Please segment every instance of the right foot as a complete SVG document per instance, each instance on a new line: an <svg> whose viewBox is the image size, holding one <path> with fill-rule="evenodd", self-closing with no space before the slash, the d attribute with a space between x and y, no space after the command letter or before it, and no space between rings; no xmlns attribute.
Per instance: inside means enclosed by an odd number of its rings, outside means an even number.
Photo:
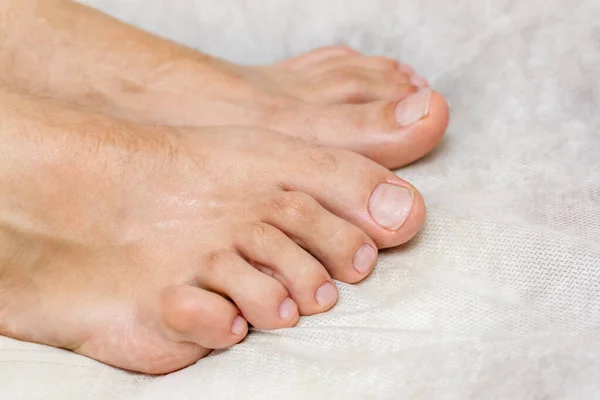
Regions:
<svg viewBox="0 0 600 400"><path fill-rule="evenodd" d="M338 294L332 279L350 283L363 280L374 266L378 248L396 246L409 240L423 224L424 203L417 190L384 168L363 157L347 151L311 146L268 130L227 128L174 130L126 125L97 116L86 116L56 107L12 99L1 103L0 185L4 188L0 200L0 334L24 340L68 349L115 366L147 373L166 373L188 366L215 349L234 345L248 333L248 323L263 330L294 326L300 316L324 312L336 303Z"/></svg>

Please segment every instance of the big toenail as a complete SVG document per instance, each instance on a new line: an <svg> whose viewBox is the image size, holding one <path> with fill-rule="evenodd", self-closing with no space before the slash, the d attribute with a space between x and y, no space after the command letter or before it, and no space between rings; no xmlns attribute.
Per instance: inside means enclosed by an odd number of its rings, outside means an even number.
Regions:
<svg viewBox="0 0 600 400"><path fill-rule="evenodd" d="M234 319L231 327L231 331L234 335L238 335L242 334L245 330L247 326L247 321L242 317L238 315Z"/></svg>
<svg viewBox="0 0 600 400"><path fill-rule="evenodd" d="M370 246L364 243L356 253L354 257L353 263L354 267L358 272L362 274L367 273L375 262L377 257L377 252Z"/></svg>
<svg viewBox="0 0 600 400"><path fill-rule="evenodd" d="M282 301L279 307L279 315L282 320L290 320L296 315L298 308L296 304L291 298L288 297Z"/></svg>
<svg viewBox="0 0 600 400"><path fill-rule="evenodd" d="M317 303L322 307L327 307L333 304L337 299L337 291L331 282L326 282L317 289L315 296Z"/></svg>
<svg viewBox="0 0 600 400"><path fill-rule="evenodd" d="M414 197L414 192L410 189L385 183L379 185L372 194L369 203L369 211L374 220L382 227L392 230L396 230L400 228L410 213L413 205Z"/></svg>
<svg viewBox="0 0 600 400"><path fill-rule="evenodd" d="M421 88L421 89L400 102L396 108L396 119L398 124L402 126L408 126L419 121L428 116L429 111L429 107L432 91L427 88Z"/></svg>
<svg viewBox="0 0 600 400"><path fill-rule="evenodd" d="M410 78L410 82L415 86L418 88L423 88L428 86L428 81L424 78L416 75L412 75Z"/></svg>

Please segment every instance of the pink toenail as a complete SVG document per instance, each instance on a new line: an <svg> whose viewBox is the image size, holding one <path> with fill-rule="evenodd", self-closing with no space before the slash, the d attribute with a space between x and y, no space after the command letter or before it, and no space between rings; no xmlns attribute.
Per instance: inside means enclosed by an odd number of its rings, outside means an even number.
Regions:
<svg viewBox="0 0 600 400"><path fill-rule="evenodd" d="M371 268L375 262L377 257L377 252L370 245L364 244L355 254L353 263L354 267L359 273L363 274L368 272Z"/></svg>
<svg viewBox="0 0 600 400"><path fill-rule="evenodd" d="M335 303L338 297L336 289L331 282L326 282L317 289L315 296L317 303L322 307L327 307Z"/></svg>
<svg viewBox="0 0 600 400"><path fill-rule="evenodd" d="M282 301L279 307L279 315L282 320L290 320L297 314L298 310L298 308L296 304L291 298L288 297Z"/></svg>
<svg viewBox="0 0 600 400"><path fill-rule="evenodd" d="M410 189L385 183L379 185L374 191L369 202L369 211L374 220L381 226L391 230L396 230L400 228L407 218L411 211L414 199L414 192Z"/></svg>
<svg viewBox="0 0 600 400"><path fill-rule="evenodd" d="M428 88L421 88L421 89L400 102L396 108L396 115L397 123L401 126L408 126L413 124L428 116L432 91Z"/></svg>
<svg viewBox="0 0 600 400"><path fill-rule="evenodd" d="M419 88L428 87L428 81L424 78L416 75L412 75L410 78L410 82L415 86Z"/></svg>
<svg viewBox="0 0 600 400"><path fill-rule="evenodd" d="M235 335L241 335L246 329L247 325L247 321L242 317L238 315L234 319L231 328L231 332Z"/></svg>

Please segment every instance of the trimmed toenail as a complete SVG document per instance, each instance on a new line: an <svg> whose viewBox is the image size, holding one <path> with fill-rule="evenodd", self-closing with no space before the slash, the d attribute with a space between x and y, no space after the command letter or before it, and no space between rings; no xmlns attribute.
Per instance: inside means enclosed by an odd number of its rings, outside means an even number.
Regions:
<svg viewBox="0 0 600 400"><path fill-rule="evenodd" d="M354 267L358 272L362 274L367 273L375 262L377 257L377 253L370 245L364 244L355 254L353 263Z"/></svg>
<svg viewBox="0 0 600 400"><path fill-rule="evenodd" d="M296 304L291 298L288 297L282 301L279 307L279 314L280 318L287 321L287 320L291 320L296 314L298 312L298 308Z"/></svg>
<svg viewBox="0 0 600 400"><path fill-rule="evenodd" d="M337 298L337 291L331 282L326 282L317 289L315 296L317 303L322 307L327 307L331 305L336 302Z"/></svg>
<svg viewBox="0 0 600 400"><path fill-rule="evenodd" d="M242 334L245 330L247 326L247 321L242 317L238 315L234 319L231 327L231 331L234 335L238 335Z"/></svg>
<svg viewBox="0 0 600 400"><path fill-rule="evenodd" d="M398 124L402 126L408 126L419 121L428 116L430 102L432 91L427 88L421 88L421 89L400 102L396 108L396 119Z"/></svg>
<svg viewBox="0 0 600 400"><path fill-rule="evenodd" d="M419 88L429 87L428 86L428 81L424 78L416 75L412 75L410 78L410 82L415 86Z"/></svg>
<svg viewBox="0 0 600 400"><path fill-rule="evenodd" d="M379 185L372 194L369 203L369 211L374 220L382 227L392 230L396 230L400 228L410 213L413 205L414 197L414 192L410 189L385 183Z"/></svg>

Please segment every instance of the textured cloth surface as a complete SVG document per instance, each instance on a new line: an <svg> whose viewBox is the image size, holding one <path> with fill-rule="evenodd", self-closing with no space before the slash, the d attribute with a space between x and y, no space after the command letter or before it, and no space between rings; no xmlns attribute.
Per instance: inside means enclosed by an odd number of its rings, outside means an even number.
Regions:
<svg viewBox="0 0 600 400"><path fill-rule="evenodd" d="M449 99L453 118L446 138L439 149L425 159L397 172L420 188L428 205L428 220L422 233L408 245L382 254L373 276L358 285L339 284L341 301L330 313L302 319L296 328L272 332L254 332L239 346L215 353L185 370L163 377L148 377L120 371L68 352L0 338L0 399L148 399L271 399L336 398L395 399L399 398L482 399L598 399L600 392L600 3L596 0L459 1L430 0L86 0L120 18L202 50L240 62L267 63L322 45L344 42L367 53L393 56L411 64Z"/></svg>

